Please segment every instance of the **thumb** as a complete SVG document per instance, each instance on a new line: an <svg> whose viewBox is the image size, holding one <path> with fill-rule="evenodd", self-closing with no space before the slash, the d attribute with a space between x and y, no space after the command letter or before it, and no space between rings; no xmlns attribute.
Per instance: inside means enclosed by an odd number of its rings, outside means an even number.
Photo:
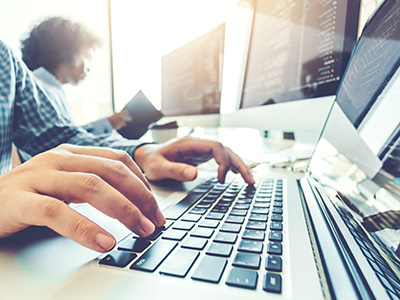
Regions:
<svg viewBox="0 0 400 300"><path fill-rule="evenodd" d="M166 160L158 166L157 174L154 174L156 178L150 178L148 179L156 180L168 178L177 180L182 181L191 181L197 178L197 168L193 166L183 163L173 162Z"/></svg>

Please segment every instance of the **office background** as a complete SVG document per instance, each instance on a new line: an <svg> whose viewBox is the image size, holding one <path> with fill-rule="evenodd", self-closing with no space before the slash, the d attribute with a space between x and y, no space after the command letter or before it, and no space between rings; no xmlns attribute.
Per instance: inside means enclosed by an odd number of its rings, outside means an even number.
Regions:
<svg viewBox="0 0 400 300"><path fill-rule="evenodd" d="M105 42L94 54L89 76L77 86L65 86L67 97L71 103L76 122L82 124L110 115L114 107L118 112L133 96L140 88L158 109L161 105L161 57L221 24L226 23L224 75L222 83L222 113L231 113L238 107L237 103L240 99L244 63L251 20L251 12L247 7L247 0L227 0L149 0L145 1L135 0L71 0L67 1L55 0L1 0L0 21L0 39L10 46L18 57L19 55L20 38L29 31L32 26L49 16L62 16L84 24ZM365 23L366 19L378 4L378 0L364 0L360 25ZM113 58L111 62L110 29L112 38L112 51Z"/></svg>
<svg viewBox="0 0 400 300"><path fill-rule="evenodd" d="M105 116L112 113L111 98L112 93L110 81L111 76L110 57L109 39L108 30L108 0L86 0L82 1L76 0L67 1L53 0L37 0L33 1L25 0L1 0L0 19L0 39L5 43L12 48L16 56L20 57L20 39L29 32L31 28L39 23L44 19L51 16L61 16L83 24L102 39L104 43L98 50L93 57L90 74L84 81L75 86L65 85L66 94L71 104L76 122L80 124L84 124L91 120L96 120L101 116Z"/></svg>

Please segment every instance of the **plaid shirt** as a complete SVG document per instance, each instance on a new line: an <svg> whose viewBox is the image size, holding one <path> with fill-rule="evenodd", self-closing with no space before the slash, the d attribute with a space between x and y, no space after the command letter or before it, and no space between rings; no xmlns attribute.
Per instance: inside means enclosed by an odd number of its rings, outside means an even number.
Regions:
<svg viewBox="0 0 400 300"><path fill-rule="evenodd" d="M52 74L43 67L39 67L41 68L36 69L33 73L38 84L42 86L43 88L53 100L53 103L57 103L59 112L62 112L63 116L68 118L73 121L73 117L71 114L71 108L67 99L62 85L53 74ZM96 135L106 133L110 134L113 132L113 128L111 124L106 117L87 124L81 126L87 131Z"/></svg>
<svg viewBox="0 0 400 300"><path fill-rule="evenodd" d="M56 102L52 98L48 97L46 93L35 80L34 75L13 54L11 50L0 41L0 175L11 169L11 151L12 143L29 154L35 155L64 143L79 145L109 147L124 150L131 154L141 143L136 140L128 140L116 135L94 135L88 132L81 127L76 126L68 115L63 114Z"/></svg>

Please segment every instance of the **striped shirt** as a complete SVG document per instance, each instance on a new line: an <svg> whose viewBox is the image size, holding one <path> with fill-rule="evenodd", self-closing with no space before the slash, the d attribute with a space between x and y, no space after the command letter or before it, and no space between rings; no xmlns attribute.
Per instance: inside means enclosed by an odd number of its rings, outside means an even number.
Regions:
<svg viewBox="0 0 400 300"><path fill-rule="evenodd" d="M0 41L0 175L11 169L11 150L13 142L19 148L31 155L35 155L64 143L87 146L98 146L124 150L132 155L135 149L142 143L137 140L129 140L117 135L94 135L74 124L69 115L60 110L58 105L37 82L34 76L20 60L14 56L12 52L5 44Z"/></svg>

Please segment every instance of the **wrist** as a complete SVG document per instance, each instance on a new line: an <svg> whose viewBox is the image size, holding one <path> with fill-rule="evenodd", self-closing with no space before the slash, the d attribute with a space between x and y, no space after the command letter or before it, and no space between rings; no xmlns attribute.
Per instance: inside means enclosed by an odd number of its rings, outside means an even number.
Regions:
<svg viewBox="0 0 400 300"><path fill-rule="evenodd" d="M157 145L153 143L144 143L140 145L133 151L132 156L133 159L136 163L141 169L143 171L144 171L144 167L149 156L152 151Z"/></svg>
<svg viewBox="0 0 400 300"><path fill-rule="evenodd" d="M116 119L115 121L114 115L107 117L107 119L113 128L116 128L117 124Z"/></svg>

